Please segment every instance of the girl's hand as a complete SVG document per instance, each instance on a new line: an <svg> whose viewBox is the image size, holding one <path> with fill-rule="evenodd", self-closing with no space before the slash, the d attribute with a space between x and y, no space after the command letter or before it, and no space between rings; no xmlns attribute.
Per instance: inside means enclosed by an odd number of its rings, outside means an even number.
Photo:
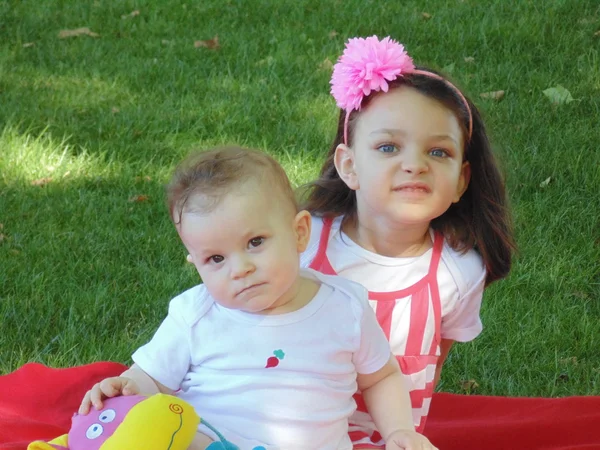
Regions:
<svg viewBox="0 0 600 450"><path fill-rule="evenodd" d="M89 411L92 405L98 410L103 407L102 399L114 397L121 395L136 395L140 393L140 389L138 385L133 379L125 377L110 377L112 378L107 378L96 384L85 395L80 406L78 413L85 416Z"/></svg>
<svg viewBox="0 0 600 450"><path fill-rule="evenodd" d="M386 440L386 450L438 450L437 447L433 446L426 437L414 431L404 430L399 430L392 433Z"/></svg>

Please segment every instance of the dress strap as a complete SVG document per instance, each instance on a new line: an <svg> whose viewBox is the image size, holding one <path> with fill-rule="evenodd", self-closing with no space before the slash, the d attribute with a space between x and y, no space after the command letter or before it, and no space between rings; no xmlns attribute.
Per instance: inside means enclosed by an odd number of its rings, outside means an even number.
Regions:
<svg viewBox="0 0 600 450"><path fill-rule="evenodd" d="M444 237L440 232L435 232L433 247L433 252L428 275L431 299L435 323L435 336L430 349L430 354L435 354L437 347L441 341L441 321L442 317L441 306L441 301L437 277L437 273L442 253L444 241Z"/></svg>
<svg viewBox="0 0 600 450"><path fill-rule="evenodd" d="M336 275L336 273L329 261L326 253L333 221L333 218L323 218L323 227L320 236L317 252L309 266L310 268L329 275Z"/></svg>
<svg viewBox="0 0 600 450"><path fill-rule="evenodd" d="M436 276L443 248L444 238L442 234L436 231L434 234L433 251L428 274L435 277Z"/></svg>
<svg viewBox="0 0 600 450"><path fill-rule="evenodd" d="M317 260L321 260L325 256L332 226L333 220L332 218L323 218L323 226L320 237L318 250L316 255L314 259Z"/></svg>

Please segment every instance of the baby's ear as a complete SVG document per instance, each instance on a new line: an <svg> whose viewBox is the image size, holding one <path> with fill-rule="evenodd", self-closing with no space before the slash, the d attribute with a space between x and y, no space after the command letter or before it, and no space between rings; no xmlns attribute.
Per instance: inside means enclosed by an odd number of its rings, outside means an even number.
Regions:
<svg viewBox="0 0 600 450"><path fill-rule="evenodd" d="M303 210L296 214L294 221L294 229L296 236L298 254L305 251L308 245L310 239L311 225L311 216L309 212L305 210Z"/></svg>
<svg viewBox="0 0 600 450"><path fill-rule="evenodd" d="M339 144L335 151L334 163L339 176L351 190L358 190L359 188L358 177L356 176L354 160L354 152L346 144Z"/></svg>

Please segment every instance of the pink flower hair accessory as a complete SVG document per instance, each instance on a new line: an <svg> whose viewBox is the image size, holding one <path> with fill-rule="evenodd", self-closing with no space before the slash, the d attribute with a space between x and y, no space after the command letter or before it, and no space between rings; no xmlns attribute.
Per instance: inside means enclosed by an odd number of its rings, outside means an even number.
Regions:
<svg viewBox="0 0 600 450"><path fill-rule="evenodd" d="M349 116L353 110L360 110L363 99L373 92L381 91L387 92L389 88L388 82L408 74L418 74L441 80L451 87L461 99L469 113L469 140L472 133L472 116L468 102L461 92L451 82L436 74L428 71L416 69L412 59L405 50L403 45L392 39L388 36L380 41L376 35L365 38L351 38L346 44L345 50L334 67L331 82L331 92L338 106L346 112L344 127L344 143L348 144L347 133Z"/></svg>
<svg viewBox="0 0 600 450"><path fill-rule="evenodd" d="M388 81L393 81L398 77L415 69L412 59L407 53L402 45L388 37L380 41L376 36L365 38L353 38L349 40L341 57L334 67L331 82L331 92L339 107L349 112L355 109L360 111L363 98L373 91L388 91Z"/></svg>

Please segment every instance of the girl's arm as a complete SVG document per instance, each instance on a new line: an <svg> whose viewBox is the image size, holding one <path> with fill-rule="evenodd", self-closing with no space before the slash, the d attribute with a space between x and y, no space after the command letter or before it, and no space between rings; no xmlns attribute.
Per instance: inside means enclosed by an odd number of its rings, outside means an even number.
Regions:
<svg viewBox="0 0 600 450"><path fill-rule="evenodd" d="M140 391L139 393L145 395L150 395L158 393L173 395L175 391L165 386L154 379L141 369L137 364L132 364L134 365L121 374L120 377L124 377L132 380L136 382Z"/></svg>
<svg viewBox="0 0 600 450"><path fill-rule="evenodd" d="M440 345L441 353L437 363L434 380L434 388L436 387L440 379L443 365L451 349L451 348L455 341L450 339L441 339Z"/></svg>
<svg viewBox="0 0 600 450"><path fill-rule="evenodd" d="M87 414L92 405L97 409L103 408L103 399L123 395L151 395L159 393L174 394L175 391L163 385L151 377L138 366L135 364L119 376L107 378L96 384L86 393L79 408L79 414Z"/></svg>
<svg viewBox="0 0 600 450"><path fill-rule="evenodd" d="M372 374L358 376L358 387L362 392L367 408L373 419L376 426L386 443L386 450L414 449L429 450L438 450L426 437L416 432L414 426L412 416L412 409L408 390L404 382L404 378L398 366L396 358L390 354L390 358L383 368Z"/></svg>
<svg viewBox="0 0 600 450"><path fill-rule="evenodd" d="M368 410L374 421L377 428L386 441L393 432L400 430L414 431L410 398L404 379L395 357L391 354L388 362L377 372L370 374L359 374L357 378L358 387L362 394Z"/></svg>

